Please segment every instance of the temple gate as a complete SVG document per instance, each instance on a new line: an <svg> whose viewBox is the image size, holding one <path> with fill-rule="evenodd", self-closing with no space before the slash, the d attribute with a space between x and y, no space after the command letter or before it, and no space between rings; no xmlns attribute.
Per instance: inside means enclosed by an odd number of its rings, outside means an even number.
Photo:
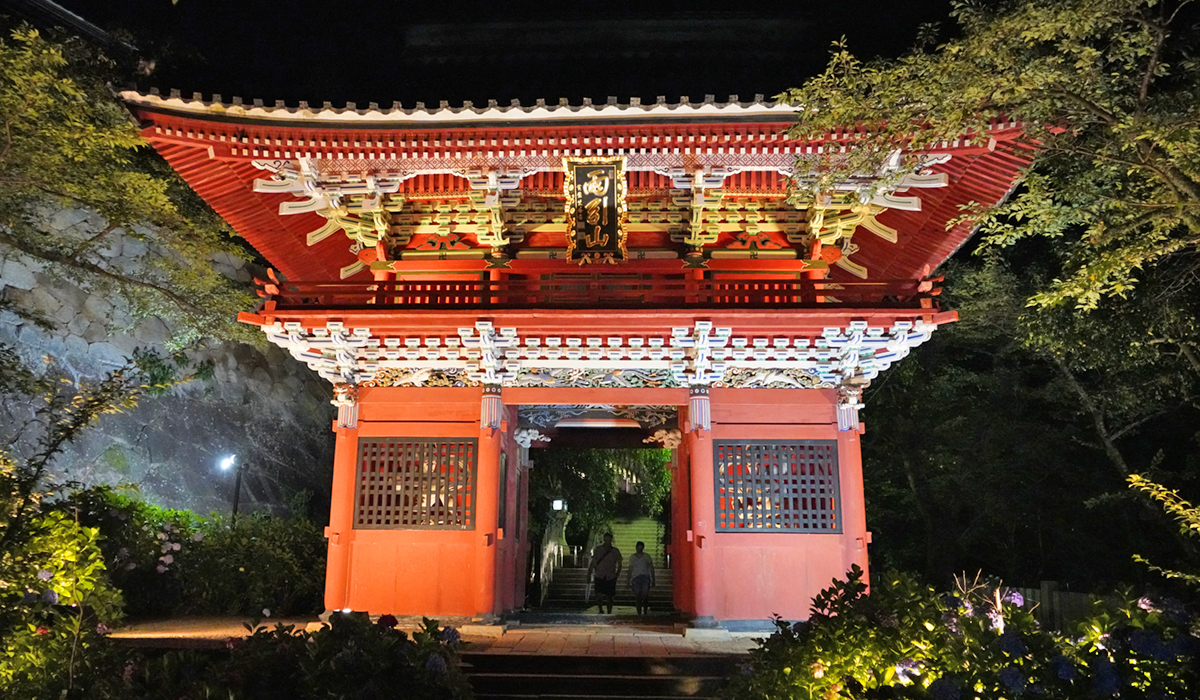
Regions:
<svg viewBox="0 0 1200 700"><path fill-rule="evenodd" d="M868 567L858 413L863 387L956 315L937 306L940 279L929 273L971 235L967 224L947 225L967 202L994 203L1007 194L1027 157L1012 144L1019 125L996 122L985 140L945 143L928 152L894 153L882 172L862 174L808 205L789 200L792 182L804 182L822 154L863 145L853 128L807 143L785 136L793 108L764 102L561 105L367 109L290 107L124 92L150 141L194 189L276 268L260 282L261 308L240 316L333 384L338 409L326 593L326 608L402 614L491 615L522 606L526 579L529 452L542 435L518 425L519 406L677 406L679 433L658 435L675 450L671 520L675 605L701 624L759 623L772 617L805 618L811 597L854 565Z"/></svg>

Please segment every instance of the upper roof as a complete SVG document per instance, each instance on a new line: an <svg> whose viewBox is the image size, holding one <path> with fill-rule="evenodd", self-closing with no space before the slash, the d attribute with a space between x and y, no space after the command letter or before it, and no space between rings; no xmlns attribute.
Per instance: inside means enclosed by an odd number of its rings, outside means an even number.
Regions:
<svg viewBox="0 0 1200 700"><path fill-rule="evenodd" d="M740 101L738 95L730 95L727 101L717 102L714 95L707 95L703 102L691 102L686 96L671 104L661 95L652 105L634 97L622 105L615 96L598 105L585 97L581 104L571 105L566 97L553 104L538 99L534 105L522 106L518 99L503 107L491 99L486 106L478 107L468 100L456 108L444 101L435 108L429 108L420 101L408 108L397 102L385 108L370 102L365 110L352 101L337 109L327 102L317 109L302 101L290 108L282 100L269 107L256 98L247 105L239 96L226 103L218 93L206 100L197 92L188 100L176 89L164 98L156 89L147 94L134 91L121 92L121 97L135 110L160 111L209 119L219 118L292 125L318 124L331 126L342 125L369 126L373 128L410 128L425 125L464 125L477 123L500 126L510 123L578 123L585 120L667 121L684 119L753 120L790 122L796 108L755 95L751 101Z"/></svg>
<svg viewBox="0 0 1200 700"><path fill-rule="evenodd" d="M775 198L782 203L796 159L846 147L863 134L851 127L810 143L783 133L794 120L794 107L756 98L752 101L705 101L605 103L512 105L415 106L319 108L224 101L216 94L209 100L130 92L121 93L152 144L205 200L289 279L336 279L350 257L344 236L329 236L310 246L305 238L327 221L314 211L282 216L279 205L299 199L294 193L255 192L255 181L271 177L265 166L306 167L342 181L390 174L408 199L467 198L479 186L478 173L492 171L519 178L517 189L546 196L561 192L562 156L625 155L629 161L631 198L678 190L681 175L717 172L719 187L730 196ZM1018 140L1019 124L996 122L985 145L964 140L940 144L936 151L943 158L928 167L932 178L944 176L946 186L900 192L901 205L880 212L877 222L898 232L894 243L866 232L854 237L854 261L870 270L871 279L911 279L948 258L972 233L969 224L946 225L970 202L993 204L1007 195L1030 156Z"/></svg>

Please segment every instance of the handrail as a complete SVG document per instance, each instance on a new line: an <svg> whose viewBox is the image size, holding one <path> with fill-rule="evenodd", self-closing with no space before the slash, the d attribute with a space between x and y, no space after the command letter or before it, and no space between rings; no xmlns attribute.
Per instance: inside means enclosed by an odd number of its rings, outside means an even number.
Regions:
<svg viewBox="0 0 1200 700"><path fill-rule="evenodd" d="M637 278L558 280L365 281L260 281L259 295L267 300L273 310L332 309L435 309L442 310L488 308L500 309L647 308L797 308L829 306L887 308L932 307L928 300L941 292L939 277L922 280L829 280L752 278L684 279L678 276L647 275Z"/></svg>

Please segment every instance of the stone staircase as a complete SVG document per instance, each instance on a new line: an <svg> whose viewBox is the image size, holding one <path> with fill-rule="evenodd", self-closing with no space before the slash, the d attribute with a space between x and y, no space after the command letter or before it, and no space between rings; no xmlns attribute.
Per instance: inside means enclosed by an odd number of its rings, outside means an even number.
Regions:
<svg viewBox="0 0 1200 700"><path fill-rule="evenodd" d="M741 658L726 656L619 657L578 656L550 656L509 654L497 655L464 653L462 657L464 669L479 700L510 700L538 698L544 700L581 700L589 698L716 698L728 675L732 675Z"/></svg>
<svg viewBox="0 0 1200 700"><path fill-rule="evenodd" d="M650 555L655 563L656 586L651 589L649 601L652 611L670 612L674 610L672 595L672 571L666 567L665 549L662 543L662 525L648 517L635 520L613 522L610 528L614 536L614 544L620 551L627 565L628 559L635 551L635 543L640 540L646 544L646 553ZM547 610L580 611L589 606L585 601L588 580L585 559L582 568L568 566L556 567L542 609ZM626 583L626 573L624 569L618 581L615 605L633 607L635 603L632 592Z"/></svg>

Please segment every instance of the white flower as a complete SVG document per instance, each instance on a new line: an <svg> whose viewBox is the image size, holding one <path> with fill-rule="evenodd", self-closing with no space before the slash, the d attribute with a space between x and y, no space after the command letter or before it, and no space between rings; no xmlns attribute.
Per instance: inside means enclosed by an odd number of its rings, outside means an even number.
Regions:
<svg viewBox="0 0 1200 700"><path fill-rule="evenodd" d="M264 617L269 617L271 616L271 612L269 608L265 608L261 611Z"/></svg>

